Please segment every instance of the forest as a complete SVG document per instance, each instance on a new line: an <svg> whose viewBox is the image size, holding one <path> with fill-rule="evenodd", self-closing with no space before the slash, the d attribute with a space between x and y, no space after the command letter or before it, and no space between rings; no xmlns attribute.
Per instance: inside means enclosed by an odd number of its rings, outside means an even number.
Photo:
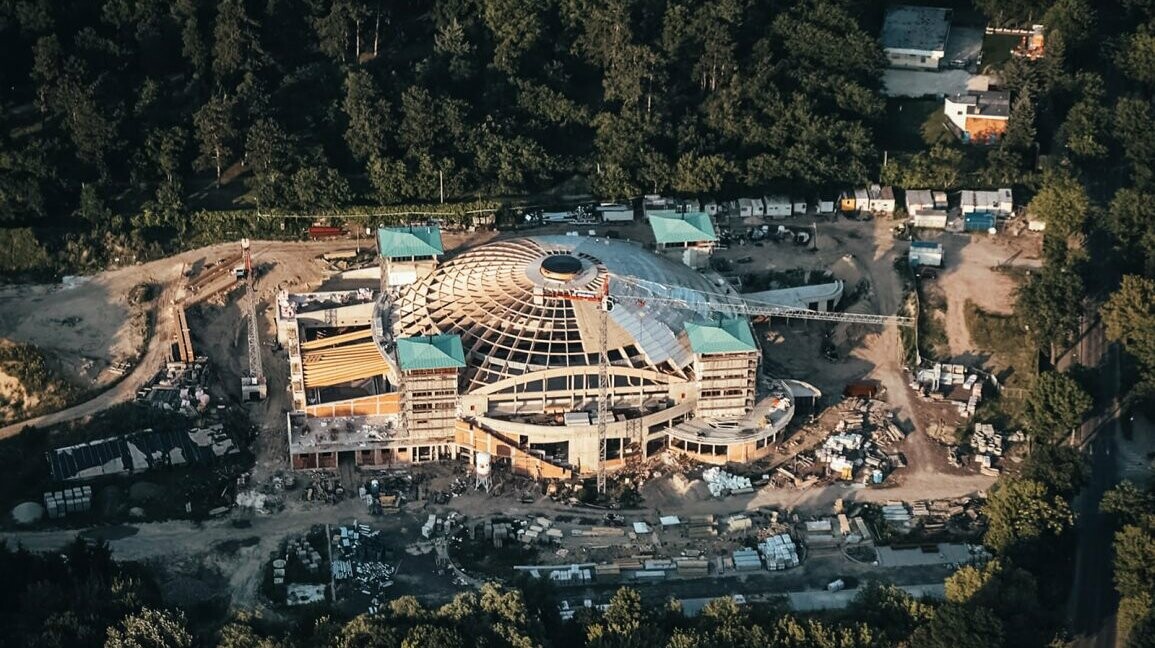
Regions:
<svg viewBox="0 0 1155 648"><path fill-rule="evenodd" d="M776 186L802 191L837 183L860 183L877 171L880 155L874 135L885 106L879 91L884 58L874 35L882 15L879 3L842 0L692 2L676 0L104 0L0 0L0 172L0 227L15 254L0 270L15 272L43 267L47 253L71 266L96 267L124 253L147 254L151 243L170 250L195 235L201 210L253 209L313 213L356 205L439 202L442 190L452 200L522 196L572 183L606 200L670 191L691 195Z"/></svg>

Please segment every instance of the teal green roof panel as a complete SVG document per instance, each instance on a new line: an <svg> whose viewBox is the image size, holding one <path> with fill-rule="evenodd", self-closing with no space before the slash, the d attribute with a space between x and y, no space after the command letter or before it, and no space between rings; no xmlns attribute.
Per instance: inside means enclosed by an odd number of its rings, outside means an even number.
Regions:
<svg viewBox="0 0 1155 648"><path fill-rule="evenodd" d="M711 241L716 241L717 237L709 215L704 212L691 212L669 215L650 212L648 218L656 240L657 244L669 244Z"/></svg>
<svg viewBox="0 0 1155 648"><path fill-rule="evenodd" d="M708 323L695 323L687 322L685 326L691 347L695 353L703 354L736 353L756 351L757 347L749 323L745 318L737 317L731 317Z"/></svg>
<svg viewBox="0 0 1155 648"><path fill-rule="evenodd" d="M402 371L459 368L466 366L461 340L458 335L435 335L396 339L396 346L398 362Z"/></svg>
<svg viewBox="0 0 1155 648"><path fill-rule="evenodd" d="M377 233L379 253L382 257L394 259L398 258L425 257L442 255L444 250L439 228L430 226L418 227L379 228Z"/></svg>

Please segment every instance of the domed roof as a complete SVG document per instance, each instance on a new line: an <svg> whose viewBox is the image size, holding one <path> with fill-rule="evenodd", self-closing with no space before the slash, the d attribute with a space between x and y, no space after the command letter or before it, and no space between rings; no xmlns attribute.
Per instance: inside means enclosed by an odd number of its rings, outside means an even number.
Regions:
<svg viewBox="0 0 1155 648"><path fill-rule="evenodd" d="M612 364L650 369L680 376L693 358L683 324L706 321L713 315L705 294L725 291L694 270L627 242L585 237L553 236L499 241L474 248L443 263L435 271L403 289L392 306L394 336L399 337L448 333L460 335L466 356L468 391L507 378L549 368L597 365L599 348L598 302L608 278L614 302L608 329L609 358ZM561 293L583 296L587 301L559 297ZM655 296L679 301L673 304L666 300L654 301Z"/></svg>

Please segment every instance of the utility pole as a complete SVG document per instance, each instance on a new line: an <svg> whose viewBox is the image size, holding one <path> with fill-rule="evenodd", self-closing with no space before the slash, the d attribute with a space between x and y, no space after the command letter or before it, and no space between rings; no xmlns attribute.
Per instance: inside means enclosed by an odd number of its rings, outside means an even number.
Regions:
<svg viewBox="0 0 1155 648"><path fill-rule="evenodd" d="M440 203L444 205L445 199L444 186L443 175L443 171L439 169L439 179L440 199Z"/></svg>

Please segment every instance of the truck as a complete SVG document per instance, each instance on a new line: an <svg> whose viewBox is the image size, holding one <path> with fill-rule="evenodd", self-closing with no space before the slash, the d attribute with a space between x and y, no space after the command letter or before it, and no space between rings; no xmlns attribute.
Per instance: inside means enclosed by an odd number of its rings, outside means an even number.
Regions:
<svg viewBox="0 0 1155 648"><path fill-rule="evenodd" d="M312 240L320 240L340 237L344 235L344 231L341 227L329 226L310 226L308 229L308 237Z"/></svg>

